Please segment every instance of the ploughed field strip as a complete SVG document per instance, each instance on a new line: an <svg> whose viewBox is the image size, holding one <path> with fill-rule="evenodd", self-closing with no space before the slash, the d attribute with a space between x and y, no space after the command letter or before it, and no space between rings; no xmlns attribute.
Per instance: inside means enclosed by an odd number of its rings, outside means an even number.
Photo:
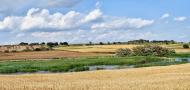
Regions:
<svg viewBox="0 0 190 90"><path fill-rule="evenodd" d="M190 64L182 64L184 65L179 65L152 67L144 68L128 69L116 70L96 71L84 72L72 73L68 73L46 74L35 74L13 75L0 75L0 90L190 90Z"/></svg>
<svg viewBox="0 0 190 90"><path fill-rule="evenodd" d="M32 51L34 52L22 52L6 53L1 53L0 51L0 60L22 60L37 59L47 59L58 58L73 57L89 56L97 56L102 54L92 53L84 53L80 52L64 51L40 51L36 52Z"/></svg>

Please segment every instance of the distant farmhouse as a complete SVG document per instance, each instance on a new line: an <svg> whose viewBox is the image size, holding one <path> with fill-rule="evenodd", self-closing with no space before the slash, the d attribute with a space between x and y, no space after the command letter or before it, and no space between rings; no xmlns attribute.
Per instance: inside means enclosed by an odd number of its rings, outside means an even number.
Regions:
<svg viewBox="0 0 190 90"><path fill-rule="evenodd" d="M17 52L22 51L32 51L39 50L47 48L48 47L46 47L43 45L3 45L5 46L0 46L0 52L15 52L19 51Z"/></svg>

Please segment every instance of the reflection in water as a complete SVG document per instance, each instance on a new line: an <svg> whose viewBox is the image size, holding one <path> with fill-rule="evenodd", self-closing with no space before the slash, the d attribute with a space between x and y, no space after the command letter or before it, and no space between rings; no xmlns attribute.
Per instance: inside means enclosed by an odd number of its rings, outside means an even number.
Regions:
<svg viewBox="0 0 190 90"><path fill-rule="evenodd" d="M190 64L190 58L176 58L175 60L179 62L189 62Z"/></svg>
<svg viewBox="0 0 190 90"><path fill-rule="evenodd" d="M127 66L115 65L99 65L95 66L87 66L89 67L89 71L100 70L110 70L117 69L121 69L134 68L134 65Z"/></svg>

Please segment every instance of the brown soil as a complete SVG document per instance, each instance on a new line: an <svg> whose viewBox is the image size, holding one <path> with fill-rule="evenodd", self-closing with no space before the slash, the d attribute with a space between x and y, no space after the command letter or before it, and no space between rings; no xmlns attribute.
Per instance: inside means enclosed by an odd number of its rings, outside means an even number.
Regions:
<svg viewBox="0 0 190 90"><path fill-rule="evenodd" d="M0 53L0 60L23 60L38 59L48 59L59 58L72 57L76 57L91 56L96 56L101 55L103 54L93 53L84 53L78 52L62 51L40 51L38 52L23 52L7 53Z"/></svg>

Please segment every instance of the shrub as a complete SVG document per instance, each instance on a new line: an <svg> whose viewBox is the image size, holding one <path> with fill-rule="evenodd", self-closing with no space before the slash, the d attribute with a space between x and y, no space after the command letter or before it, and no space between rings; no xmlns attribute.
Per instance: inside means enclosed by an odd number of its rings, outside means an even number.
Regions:
<svg viewBox="0 0 190 90"><path fill-rule="evenodd" d="M9 50L5 50L4 53L9 53Z"/></svg>
<svg viewBox="0 0 190 90"><path fill-rule="evenodd" d="M11 52L18 52L16 50L12 50Z"/></svg>
<svg viewBox="0 0 190 90"><path fill-rule="evenodd" d="M188 44L184 44L183 47L185 49L186 49L190 48Z"/></svg>
<svg viewBox="0 0 190 90"><path fill-rule="evenodd" d="M133 49L133 54L136 56L167 56L175 54L175 50L170 49L155 45L149 45L145 46L138 46L133 48L132 51Z"/></svg>
<svg viewBox="0 0 190 90"><path fill-rule="evenodd" d="M120 57L128 56L132 55L132 50L127 48L123 49L121 48L120 50L119 48L116 52L116 56L122 56Z"/></svg>
<svg viewBox="0 0 190 90"><path fill-rule="evenodd" d="M36 49L33 50L35 51L41 51L41 49L40 48L36 48Z"/></svg>

